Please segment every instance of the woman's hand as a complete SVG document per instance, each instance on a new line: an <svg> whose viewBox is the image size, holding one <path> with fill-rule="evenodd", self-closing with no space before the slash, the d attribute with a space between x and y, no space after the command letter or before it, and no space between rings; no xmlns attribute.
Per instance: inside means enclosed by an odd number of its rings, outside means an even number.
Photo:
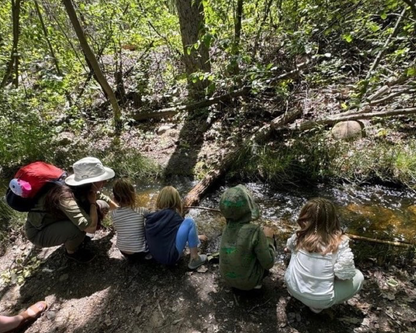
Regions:
<svg viewBox="0 0 416 333"><path fill-rule="evenodd" d="M90 192L88 194L88 200L90 204L96 204L97 198L97 192L96 190L92 188Z"/></svg>
<svg viewBox="0 0 416 333"><path fill-rule="evenodd" d="M273 238L274 234L274 232L272 228L268 227L263 227L263 231L266 237L269 238Z"/></svg>

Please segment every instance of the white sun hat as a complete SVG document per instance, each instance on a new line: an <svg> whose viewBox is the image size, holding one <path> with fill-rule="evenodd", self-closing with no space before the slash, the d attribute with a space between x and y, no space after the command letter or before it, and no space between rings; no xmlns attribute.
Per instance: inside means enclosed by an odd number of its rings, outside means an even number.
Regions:
<svg viewBox="0 0 416 333"><path fill-rule="evenodd" d="M103 166L102 162L98 159L94 157L86 157L81 159L73 164L73 174L69 176L65 179L65 183L70 186L75 186L102 181L110 179L115 176L115 172L110 168Z"/></svg>

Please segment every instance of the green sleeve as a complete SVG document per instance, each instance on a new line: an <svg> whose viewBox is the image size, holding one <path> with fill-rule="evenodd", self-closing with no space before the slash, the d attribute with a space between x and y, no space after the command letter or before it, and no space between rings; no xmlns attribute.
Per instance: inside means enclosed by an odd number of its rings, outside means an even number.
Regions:
<svg viewBox="0 0 416 333"><path fill-rule="evenodd" d="M60 207L63 213L68 217L70 221L76 225L80 230L84 230L85 229L90 225L92 220L91 219L89 215L81 208L79 206L75 200L73 199L65 199L60 201Z"/></svg>
<svg viewBox="0 0 416 333"><path fill-rule="evenodd" d="M254 247L257 258L263 268L267 270L273 267L275 258L275 251L274 242L273 238L267 238L261 228L259 227L256 233L257 235L257 243L255 247Z"/></svg>

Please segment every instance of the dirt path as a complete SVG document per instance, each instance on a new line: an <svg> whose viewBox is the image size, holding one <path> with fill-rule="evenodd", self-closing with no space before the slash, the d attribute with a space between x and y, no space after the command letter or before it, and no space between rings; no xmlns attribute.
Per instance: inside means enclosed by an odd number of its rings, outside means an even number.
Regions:
<svg viewBox="0 0 416 333"><path fill-rule="evenodd" d="M366 283L361 293L345 304L337 306L318 315L311 312L303 305L289 296L283 284L284 266L282 259L277 261L261 290L252 292L238 292L232 290L224 284L219 275L218 262L215 258L196 272L187 270L187 255L174 267L164 267L150 260L133 266L124 261L115 246L115 237L112 231L100 231L89 245L99 256L88 265L80 265L65 258L62 247L34 251L25 265L32 268L31 275L24 284L5 283L13 268L19 267L20 260L26 257L32 246L19 234L0 261L3 280L0 291L1 298L0 313L15 313L38 300L45 299L50 305L49 310L31 326L25 332L124 332L180 332L184 333L211 332L415 332L416 309L415 272L414 265L404 270L392 266L384 270L370 262L361 268L366 278Z"/></svg>

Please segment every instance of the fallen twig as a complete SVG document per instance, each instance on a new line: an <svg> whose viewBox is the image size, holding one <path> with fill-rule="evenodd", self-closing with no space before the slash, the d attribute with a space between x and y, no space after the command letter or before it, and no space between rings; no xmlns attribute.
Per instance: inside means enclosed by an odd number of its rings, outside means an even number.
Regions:
<svg viewBox="0 0 416 333"><path fill-rule="evenodd" d="M353 239L366 241L373 242L377 243L390 245L402 247L412 247L416 245L411 243L405 242L392 241L377 239L372 238L356 235L347 233L346 235L350 238Z"/></svg>
<svg viewBox="0 0 416 333"><path fill-rule="evenodd" d="M250 312L259 307L261 307L267 304L272 298L267 299L269 300L265 300L267 301L261 304L256 304L255 306L248 310L248 312Z"/></svg>

